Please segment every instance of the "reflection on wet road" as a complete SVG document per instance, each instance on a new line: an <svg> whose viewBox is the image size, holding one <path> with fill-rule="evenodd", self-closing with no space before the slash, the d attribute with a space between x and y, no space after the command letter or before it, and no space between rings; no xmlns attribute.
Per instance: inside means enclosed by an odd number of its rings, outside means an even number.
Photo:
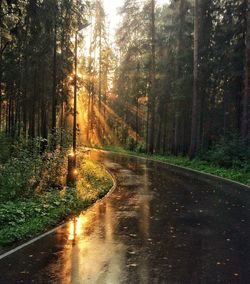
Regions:
<svg viewBox="0 0 250 284"><path fill-rule="evenodd" d="M116 190L100 202L50 235L11 255L0 261L0 283L106 283L110 284L127 283L179 283L184 284L193 283L250 283L250 229L249 225L250 207L250 193L246 188L213 178L169 166L165 164L109 153L99 153L94 151L89 154L95 159L104 163L116 176L118 185Z"/></svg>

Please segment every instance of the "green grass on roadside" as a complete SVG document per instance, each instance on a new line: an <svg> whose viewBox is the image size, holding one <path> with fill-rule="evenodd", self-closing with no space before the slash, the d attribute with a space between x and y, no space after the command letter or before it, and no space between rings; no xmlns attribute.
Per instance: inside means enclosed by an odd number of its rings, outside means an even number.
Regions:
<svg viewBox="0 0 250 284"><path fill-rule="evenodd" d="M184 157L166 156L167 157L161 156L157 156L152 156L153 159L162 161L167 162L171 164L177 165L189 168L203 172L215 175L235 181L248 185L250 185L250 174L249 170L246 169L248 168L228 168L230 169L220 167L199 159L189 160L190 159Z"/></svg>
<svg viewBox="0 0 250 284"><path fill-rule="evenodd" d="M60 223L67 217L78 213L92 204L99 198L104 196L108 192L112 185L112 178L103 166L89 160L83 160L82 164L79 167L79 179L77 182L76 188L67 188L60 191L58 190L52 190L38 194L28 199L10 201L0 204L0 245L5 246L17 241L23 240L29 238L45 231Z"/></svg>
<svg viewBox="0 0 250 284"><path fill-rule="evenodd" d="M222 177L248 185L250 185L250 161L248 166L242 168L238 167L230 168L224 168L209 162L202 160L198 158L191 160L188 157L178 156L148 155L144 153L141 153L130 151L120 147L115 147L109 146L102 149L106 150L121 153L139 156L142 157L165 162L175 165L181 166L192 169Z"/></svg>

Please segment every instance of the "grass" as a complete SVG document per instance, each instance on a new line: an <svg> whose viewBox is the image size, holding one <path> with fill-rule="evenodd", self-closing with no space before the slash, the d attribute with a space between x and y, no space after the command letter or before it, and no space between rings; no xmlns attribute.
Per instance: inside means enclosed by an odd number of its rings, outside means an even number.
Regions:
<svg viewBox="0 0 250 284"><path fill-rule="evenodd" d="M116 147L109 146L102 148L105 150L111 151L119 153L128 154L146 158L158 161L162 161L167 163L184 167L196 170L202 172L211 174L225 178L250 186L250 161L248 166L242 167L225 168L203 160L198 158L191 160L187 157L180 156L166 155L149 155L144 153L140 153L127 150L121 147Z"/></svg>
<svg viewBox="0 0 250 284"><path fill-rule="evenodd" d="M85 209L107 193L110 189L113 183L110 175L102 166L90 160L84 160L79 166L79 177L76 184L76 188L71 188L67 187L62 190L56 190L44 191L36 194L32 197L28 199L23 199L10 201L0 204L0 246L4 247L18 241L22 241L45 231L53 227L61 222L71 215L74 215Z"/></svg>

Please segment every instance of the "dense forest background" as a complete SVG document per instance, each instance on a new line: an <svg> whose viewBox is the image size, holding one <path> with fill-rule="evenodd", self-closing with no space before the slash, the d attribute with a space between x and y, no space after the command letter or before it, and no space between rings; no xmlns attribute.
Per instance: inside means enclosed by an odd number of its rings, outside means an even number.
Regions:
<svg viewBox="0 0 250 284"><path fill-rule="evenodd" d="M47 148L54 149L71 141L72 100L74 91L74 84L77 79L78 105L78 121L79 143L95 146L112 145L120 145L130 150L151 153L186 155L193 159L196 155L216 161L229 168L236 160L244 163L249 158L250 128L249 70L250 46L250 0L173 0L159 7L155 0L125 0L123 6L118 11L121 17L121 23L117 30L115 41L111 38L102 0L91 1L47 0L0 1L1 54L0 63L0 132L15 140L30 141L37 137L41 138L40 147L41 151ZM79 31L86 23L90 23L89 28ZM74 57L78 50L78 67ZM76 51L76 32L78 47Z"/></svg>

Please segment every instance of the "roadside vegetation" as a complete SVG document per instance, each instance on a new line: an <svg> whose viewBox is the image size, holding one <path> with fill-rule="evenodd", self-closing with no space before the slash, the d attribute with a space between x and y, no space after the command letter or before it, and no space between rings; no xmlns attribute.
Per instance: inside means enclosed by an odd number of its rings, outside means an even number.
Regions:
<svg viewBox="0 0 250 284"><path fill-rule="evenodd" d="M24 240L43 232L58 224L70 216L78 213L92 204L99 198L104 196L110 189L112 185L112 179L109 173L100 165L88 159L85 159L84 154L80 154L79 161L82 161L79 165L78 177L75 188L65 187L66 167L66 150L58 149L52 152L48 150L41 154L35 140L33 147L19 143L12 146L1 138L0 142L3 147L0 156L0 165L1 169L0 174L0 246L5 246L17 241Z"/></svg>
<svg viewBox="0 0 250 284"><path fill-rule="evenodd" d="M135 155L165 162L189 168L203 172L212 174L242 183L250 186L250 153L249 149L239 137L232 135L225 138L221 138L219 142L214 145L209 151L205 152L200 151L195 159L191 159L184 155L173 155L168 153L164 154L147 154L144 145L133 143L128 144L125 148L121 147L105 146L104 149L116 152Z"/></svg>

